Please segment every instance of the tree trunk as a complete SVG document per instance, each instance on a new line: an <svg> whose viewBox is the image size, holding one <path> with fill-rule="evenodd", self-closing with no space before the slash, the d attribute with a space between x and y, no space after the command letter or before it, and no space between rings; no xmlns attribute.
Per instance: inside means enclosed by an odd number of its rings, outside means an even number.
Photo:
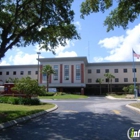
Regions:
<svg viewBox="0 0 140 140"><path fill-rule="evenodd" d="M46 80L47 84L47 93L49 90L48 91L49 85L49 75L47 75L47 82Z"/></svg>
<svg viewBox="0 0 140 140"><path fill-rule="evenodd" d="M108 94L109 92L109 81L108 83Z"/></svg>

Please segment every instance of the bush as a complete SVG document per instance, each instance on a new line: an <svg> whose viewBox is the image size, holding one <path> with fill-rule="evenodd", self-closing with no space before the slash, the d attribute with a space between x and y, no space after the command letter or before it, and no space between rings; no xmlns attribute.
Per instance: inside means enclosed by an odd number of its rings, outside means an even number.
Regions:
<svg viewBox="0 0 140 140"><path fill-rule="evenodd" d="M0 103L5 103L14 104L27 105L39 105L40 104L40 100L37 98L33 99L29 98L15 97L1 97L0 99Z"/></svg>
<svg viewBox="0 0 140 140"><path fill-rule="evenodd" d="M7 103L12 104L19 104L19 98L17 97L8 97Z"/></svg>
<svg viewBox="0 0 140 140"><path fill-rule="evenodd" d="M0 96L0 103L7 103L9 97L2 96L1 98Z"/></svg>
<svg viewBox="0 0 140 140"><path fill-rule="evenodd" d="M46 92L45 96L53 96L57 93L54 92Z"/></svg>

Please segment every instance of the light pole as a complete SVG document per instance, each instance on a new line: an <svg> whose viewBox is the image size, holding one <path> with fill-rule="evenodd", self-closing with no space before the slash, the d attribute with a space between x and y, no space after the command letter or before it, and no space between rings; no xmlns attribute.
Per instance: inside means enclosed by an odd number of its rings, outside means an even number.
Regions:
<svg viewBox="0 0 140 140"><path fill-rule="evenodd" d="M38 68L37 79L39 85L39 55L42 53L38 52L37 51L38 57Z"/></svg>

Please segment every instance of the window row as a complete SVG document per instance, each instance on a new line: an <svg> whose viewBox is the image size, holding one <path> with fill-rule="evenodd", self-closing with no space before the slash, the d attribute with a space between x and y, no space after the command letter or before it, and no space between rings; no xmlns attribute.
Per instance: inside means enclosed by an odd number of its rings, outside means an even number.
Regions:
<svg viewBox="0 0 140 140"><path fill-rule="evenodd" d="M69 71L70 67L69 65L64 65L64 78L65 80L69 80L70 78L70 69ZM81 80L81 69L80 65L76 65L76 80ZM58 71L58 65L55 65L54 64L53 69L55 72L53 75L53 80L58 80L58 74L59 76ZM46 81L46 74L43 74L43 81ZM62 73L61 72L61 74L62 74ZM72 74L72 73L71 72L71 74Z"/></svg>
<svg viewBox="0 0 140 140"><path fill-rule="evenodd" d="M14 74L12 75L17 75L17 73L21 74L19 75L24 75L24 71L19 71L19 72L16 71L10 72L12 71L8 72L10 71L2 72L0 70L0 75L4 75L2 74L5 73L5 75L10 75L10 73ZM27 74L30 75L31 75L32 71L28 71ZM38 71L35 71L36 76L38 73Z"/></svg>
<svg viewBox="0 0 140 140"><path fill-rule="evenodd" d="M114 80L115 82L119 82L119 78L115 78ZM88 83L92 83L92 79L89 78L88 81ZM128 82L128 78L124 78L124 82ZM133 82L137 82L137 78L133 78ZM108 79L105 79L105 82L108 82ZM97 80L94 81L97 82Z"/></svg>
<svg viewBox="0 0 140 140"><path fill-rule="evenodd" d="M119 73L119 69L114 69L114 73ZM134 68L133 67L132 72L137 72L137 70L138 69ZM100 69L96 69L96 73L102 73L100 72L101 70ZM110 72L109 69L105 69L105 73L109 73ZM124 70L123 68L123 72L126 73L129 71L125 68ZM92 71L91 69L88 69L88 72L89 74L93 72Z"/></svg>

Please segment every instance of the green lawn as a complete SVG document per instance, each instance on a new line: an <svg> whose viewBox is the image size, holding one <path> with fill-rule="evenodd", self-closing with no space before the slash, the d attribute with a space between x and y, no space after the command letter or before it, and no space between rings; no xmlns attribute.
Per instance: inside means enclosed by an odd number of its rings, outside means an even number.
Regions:
<svg viewBox="0 0 140 140"><path fill-rule="evenodd" d="M40 105L33 105L29 106L25 105L16 105L8 104L0 103L0 123L6 122L12 120L25 116L29 115L42 111L49 109L53 107L54 107L54 105L49 103L44 104Z"/></svg>
<svg viewBox="0 0 140 140"><path fill-rule="evenodd" d="M64 95L50 96L40 96L37 98L42 99L84 99L88 97L89 96L81 95L70 94L66 94Z"/></svg>
<svg viewBox="0 0 140 140"><path fill-rule="evenodd" d="M140 103L131 103L133 104L128 104L132 106L140 109Z"/></svg>
<svg viewBox="0 0 140 140"><path fill-rule="evenodd" d="M111 96L115 98L126 98L126 95L122 95L112 94L108 94L108 96ZM140 97L137 98L140 99Z"/></svg>
<svg viewBox="0 0 140 140"><path fill-rule="evenodd" d="M126 95L122 95L112 94L108 94L108 96L111 96L117 98L126 98Z"/></svg>

